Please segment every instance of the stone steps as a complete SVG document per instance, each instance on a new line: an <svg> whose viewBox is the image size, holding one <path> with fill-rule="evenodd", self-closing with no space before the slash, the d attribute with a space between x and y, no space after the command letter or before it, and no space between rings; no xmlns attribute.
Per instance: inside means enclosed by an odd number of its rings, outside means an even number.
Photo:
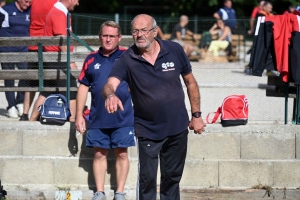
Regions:
<svg viewBox="0 0 300 200"><path fill-rule="evenodd" d="M244 126L222 128L220 124L208 125L204 134L196 135L191 131L189 135L188 152L184 173L181 183L181 188L189 189L210 188L250 188L258 184L268 185L274 187L285 188L298 188L300 184L300 175L299 171L300 165L300 141L298 125L257 124L250 123ZM56 187L66 187L78 190L92 190L94 186L92 167L93 150L84 146L84 137L75 133L74 124L67 123L63 126L52 126L42 125L38 122L0 122L2 129L0 133L0 177L5 188L14 191L21 187L30 190L42 189L55 191ZM131 165L126 185L126 189L130 191L135 189L136 183L138 161L136 147L128 149ZM114 155L110 151L106 181L106 187L109 191L115 188Z"/></svg>

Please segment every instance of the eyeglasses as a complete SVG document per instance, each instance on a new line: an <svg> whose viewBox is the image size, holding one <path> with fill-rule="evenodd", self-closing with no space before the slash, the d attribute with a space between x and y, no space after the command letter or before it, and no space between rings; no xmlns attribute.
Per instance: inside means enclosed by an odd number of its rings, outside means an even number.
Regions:
<svg viewBox="0 0 300 200"><path fill-rule="evenodd" d="M115 39L119 37L119 35L102 35L100 34L101 37L106 39L110 38L111 39Z"/></svg>
<svg viewBox="0 0 300 200"><path fill-rule="evenodd" d="M146 35L147 34L154 29L156 28L154 27L149 30L141 29L134 29L131 31L132 35L138 35L138 33L141 33L141 35Z"/></svg>

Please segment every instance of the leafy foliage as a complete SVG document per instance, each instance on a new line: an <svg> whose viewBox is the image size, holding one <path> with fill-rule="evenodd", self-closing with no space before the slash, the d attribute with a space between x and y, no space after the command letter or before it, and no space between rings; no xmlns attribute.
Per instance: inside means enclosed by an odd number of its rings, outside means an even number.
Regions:
<svg viewBox="0 0 300 200"><path fill-rule="evenodd" d="M155 0L122 0L124 1L116 0L103 1L95 0L80 0L80 6L76 8L74 12L86 13L95 14L109 14L117 13L122 14L126 13L128 14L135 15L141 13L145 13L153 15L172 16L178 16L182 14L186 14L189 16L212 17L213 13L223 6L223 0ZM259 3L259 0L254 1L244 0L233 0L233 8L236 10L238 18L247 18L251 15L252 9L255 6ZM280 14L287 10L288 6L291 5L297 6L300 5L299 0L272 0L274 7L273 9L275 14ZM5 0L9 3L15 0Z"/></svg>

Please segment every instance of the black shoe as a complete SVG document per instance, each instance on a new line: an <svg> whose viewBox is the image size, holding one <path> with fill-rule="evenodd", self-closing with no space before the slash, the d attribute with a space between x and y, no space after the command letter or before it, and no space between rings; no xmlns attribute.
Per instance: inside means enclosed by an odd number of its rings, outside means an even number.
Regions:
<svg viewBox="0 0 300 200"><path fill-rule="evenodd" d="M244 73L248 75L252 75L252 72L250 68L245 68Z"/></svg>
<svg viewBox="0 0 300 200"><path fill-rule="evenodd" d="M28 114L24 114L20 117L19 121L29 121Z"/></svg>

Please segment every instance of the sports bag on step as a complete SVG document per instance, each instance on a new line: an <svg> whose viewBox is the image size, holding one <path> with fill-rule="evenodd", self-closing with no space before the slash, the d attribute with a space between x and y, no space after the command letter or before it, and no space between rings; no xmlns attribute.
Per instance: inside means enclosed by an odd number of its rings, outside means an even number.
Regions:
<svg viewBox="0 0 300 200"><path fill-rule="evenodd" d="M61 94L50 94L45 100L43 104L39 106L40 118L40 120L41 124L54 125L62 125L66 122L69 121L69 117L71 116L69 105L65 96Z"/></svg>
<svg viewBox="0 0 300 200"><path fill-rule="evenodd" d="M221 123L223 127L241 125L246 125L248 120L248 98L244 95L232 95L228 96L224 99L222 104L215 113L215 114L211 122L209 121L209 117L211 113L208 114L206 118L206 122L209 124L215 123L220 115L221 115Z"/></svg>

